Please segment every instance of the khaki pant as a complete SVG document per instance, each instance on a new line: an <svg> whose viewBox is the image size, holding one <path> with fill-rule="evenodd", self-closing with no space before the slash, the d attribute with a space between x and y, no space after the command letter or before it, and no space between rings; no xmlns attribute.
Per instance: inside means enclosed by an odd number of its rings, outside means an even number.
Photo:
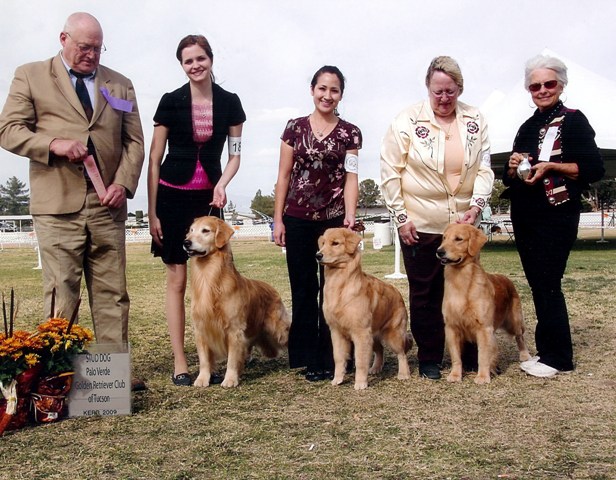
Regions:
<svg viewBox="0 0 616 480"><path fill-rule="evenodd" d="M52 291L56 287L56 315L70 318L80 294L82 276L85 278L97 344L123 344L128 342L128 323L129 299L126 288L125 222L113 220L107 207L102 206L94 189L89 188L84 205L79 212L59 215L33 215L34 223L40 250L43 275L44 299L44 319L50 315Z"/></svg>

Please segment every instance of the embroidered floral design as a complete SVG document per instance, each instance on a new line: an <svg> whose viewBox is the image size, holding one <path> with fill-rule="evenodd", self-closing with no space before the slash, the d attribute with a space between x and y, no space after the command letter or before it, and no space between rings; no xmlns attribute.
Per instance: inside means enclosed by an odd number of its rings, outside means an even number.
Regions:
<svg viewBox="0 0 616 480"><path fill-rule="evenodd" d="M473 135L479 132L479 127L477 123L474 121L472 120L467 123L467 132L472 135Z"/></svg>
<svg viewBox="0 0 616 480"><path fill-rule="evenodd" d="M478 124L479 116L478 114L467 122L466 148L469 154L471 154L475 143L478 137L476 135L480 129Z"/></svg>
<svg viewBox="0 0 616 480"><path fill-rule="evenodd" d="M423 139L427 138L430 132L429 129L424 126L419 126L415 129L415 133L419 138Z"/></svg>
<svg viewBox="0 0 616 480"><path fill-rule="evenodd" d="M430 153L430 158L434 159L434 149L435 137L430 137L432 138L425 139L420 141L420 144L426 148Z"/></svg>

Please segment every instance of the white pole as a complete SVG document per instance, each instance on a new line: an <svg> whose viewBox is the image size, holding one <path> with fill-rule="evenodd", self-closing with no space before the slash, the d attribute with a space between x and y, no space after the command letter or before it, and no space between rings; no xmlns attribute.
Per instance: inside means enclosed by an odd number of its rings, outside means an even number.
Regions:
<svg viewBox="0 0 616 480"><path fill-rule="evenodd" d="M399 236L397 231L393 232L395 252L394 265L394 274L385 275L385 278L394 279L402 279L407 278L406 274L401 273L400 268L400 262L401 252ZM395 225L394 228L395 231Z"/></svg>
<svg viewBox="0 0 616 480"><path fill-rule="evenodd" d="M605 240L604 233L605 224L604 220L605 216L604 209L604 205L602 201L601 205L601 209L600 213L601 217L601 237L599 241L596 242L599 243L609 243L607 242L609 241Z"/></svg>
<svg viewBox="0 0 616 480"><path fill-rule="evenodd" d="M40 249L38 245L36 245L35 248L36 252L37 250L38 260L38 265L35 267L32 268L38 270L42 269L42 265L41 258Z"/></svg>

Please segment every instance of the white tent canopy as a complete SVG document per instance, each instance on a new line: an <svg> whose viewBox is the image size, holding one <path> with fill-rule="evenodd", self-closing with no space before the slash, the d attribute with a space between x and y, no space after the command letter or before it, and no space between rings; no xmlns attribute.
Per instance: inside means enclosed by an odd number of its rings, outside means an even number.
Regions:
<svg viewBox="0 0 616 480"><path fill-rule="evenodd" d="M601 76L545 48L542 53L559 58L564 62L568 69L568 84L561 97L567 107L581 110L585 114L596 133L596 141L599 148L604 149L616 149L616 129L613 117L616 107L616 82ZM491 145L491 150L493 154L510 151L515 136L520 125L533 113L536 108L532 102L530 95L524 88L524 73L522 64L521 68L521 78L509 92L495 90L480 107L488 122Z"/></svg>

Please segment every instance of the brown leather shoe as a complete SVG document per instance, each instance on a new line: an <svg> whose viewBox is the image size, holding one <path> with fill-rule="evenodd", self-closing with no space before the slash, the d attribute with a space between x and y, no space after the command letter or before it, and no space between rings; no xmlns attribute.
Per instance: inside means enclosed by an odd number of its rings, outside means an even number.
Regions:
<svg viewBox="0 0 616 480"><path fill-rule="evenodd" d="M145 391L147 390L147 386L144 381L144 380L134 377L131 380L131 391L136 392Z"/></svg>

